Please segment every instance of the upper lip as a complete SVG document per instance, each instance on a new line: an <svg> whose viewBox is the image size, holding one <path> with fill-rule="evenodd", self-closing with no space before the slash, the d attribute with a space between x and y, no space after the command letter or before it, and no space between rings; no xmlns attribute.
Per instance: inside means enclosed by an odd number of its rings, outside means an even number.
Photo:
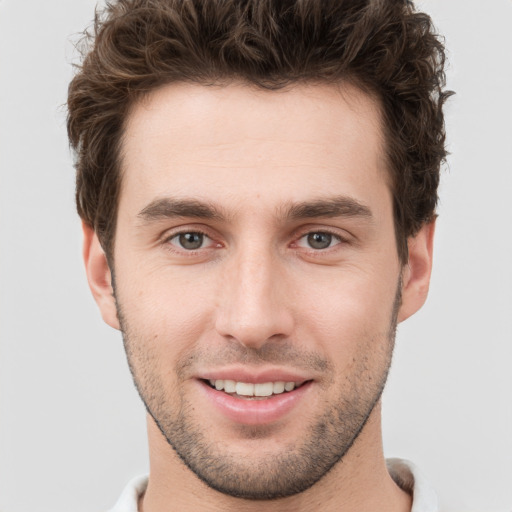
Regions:
<svg viewBox="0 0 512 512"><path fill-rule="evenodd" d="M294 370L290 369L263 369L233 368L220 369L201 372L197 377L198 379L209 380L231 380L237 382L251 383L255 384L271 382L289 382L302 383L308 380L312 380L312 378Z"/></svg>

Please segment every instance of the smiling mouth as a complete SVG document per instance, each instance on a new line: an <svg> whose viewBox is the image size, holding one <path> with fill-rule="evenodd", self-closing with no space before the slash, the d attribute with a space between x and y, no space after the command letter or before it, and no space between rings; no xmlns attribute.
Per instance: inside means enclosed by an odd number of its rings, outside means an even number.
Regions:
<svg viewBox="0 0 512 512"><path fill-rule="evenodd" d="M232 380L215 379L203 380L212 388L238 398L249 400L263 400L275 396L290 392L300 387L310 381L298 382L289 382L281 381L261 383L253 383L239 382Z"/></svg>

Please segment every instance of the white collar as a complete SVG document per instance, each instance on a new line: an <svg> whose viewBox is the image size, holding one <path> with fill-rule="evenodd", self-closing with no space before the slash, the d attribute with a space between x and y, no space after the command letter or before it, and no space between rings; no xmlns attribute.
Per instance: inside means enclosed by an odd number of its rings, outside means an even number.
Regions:
<svg viewBox="0 0 512 512"><path fill-rule="evenodd" d="M413 496L413 503L411 512L438 512L437 496L422 474L414 464L409 461L397 458L387 459L387 464L388 470L394 481L405 491L409 493ZM148 476L144 475L132 479L125 488L114 507L108 512L138 512L138 500L141 494L146 490L148 482Z"/></svg>
<svg viewBox="0 0 512 512"><path fill-rule="evenodd" d="M413 496L413 502L411 512L438 512L438 503L436 494L428 482L415 465L411 462L406 460L396 458L392 458L386 460L388 470L391 476L398 486Z"/></svg>

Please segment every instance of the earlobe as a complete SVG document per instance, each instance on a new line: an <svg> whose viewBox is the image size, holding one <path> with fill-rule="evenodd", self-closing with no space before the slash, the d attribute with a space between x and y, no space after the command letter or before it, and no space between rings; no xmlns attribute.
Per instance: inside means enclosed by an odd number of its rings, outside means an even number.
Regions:
<svg viewBox="0 0 512 512"><path fill-rule="evenodd" d="M424 225L414 237L410 237L408 241L408 263L404 266L402 278L402 301L398 316L398 322L401 322L414 314L422 307L426 300L428 293L432 267L433 253L433 243L435 228L435 220Z"/></svg>
<svg viewBox="0 0 512 512"><path fill-rule="evenodd" d="M83 255L89 287L100 310L103 319L107 324L116 329L120 329L112 284L112 277L106 256L95 232L92 227L82 222L83 234Z"/></svg>

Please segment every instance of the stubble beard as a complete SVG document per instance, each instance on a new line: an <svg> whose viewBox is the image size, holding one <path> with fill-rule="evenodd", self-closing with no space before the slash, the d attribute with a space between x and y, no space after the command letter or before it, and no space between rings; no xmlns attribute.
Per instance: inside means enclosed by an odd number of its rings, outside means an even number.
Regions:
<svg viewBox="0 0 512 512"><path fill-rule="evenodd" d="M323 414L312 422L308 438L292 440L289 445L279 453L271 452L259 456L257 460L238 457L219 445L215 439L208 439L206 429L194 418L193 405L181 392L179 408L170 406L165 387L152 369L156 360L141 351L145 341L134 336L117 300L118 314L128 361L135 385L148 412L169 444L188 468L209 487L229 496L251 500L273 500L290 496L303 492L323 478L348 452L363 429L382 395L391 363L395 339L398 312L401 302L401 279L397 287L389 329L378 339L367 340L369 351L358 362L358 369L351 374L349 385L340 390L336 398L325 404ZM240 427L239 435L247 440L262 439L271 433L271 427ZM382 352L377 370L368 368L368 361L374 354L376 344ZM244 359L257 357L253 354Z"/></svg>

